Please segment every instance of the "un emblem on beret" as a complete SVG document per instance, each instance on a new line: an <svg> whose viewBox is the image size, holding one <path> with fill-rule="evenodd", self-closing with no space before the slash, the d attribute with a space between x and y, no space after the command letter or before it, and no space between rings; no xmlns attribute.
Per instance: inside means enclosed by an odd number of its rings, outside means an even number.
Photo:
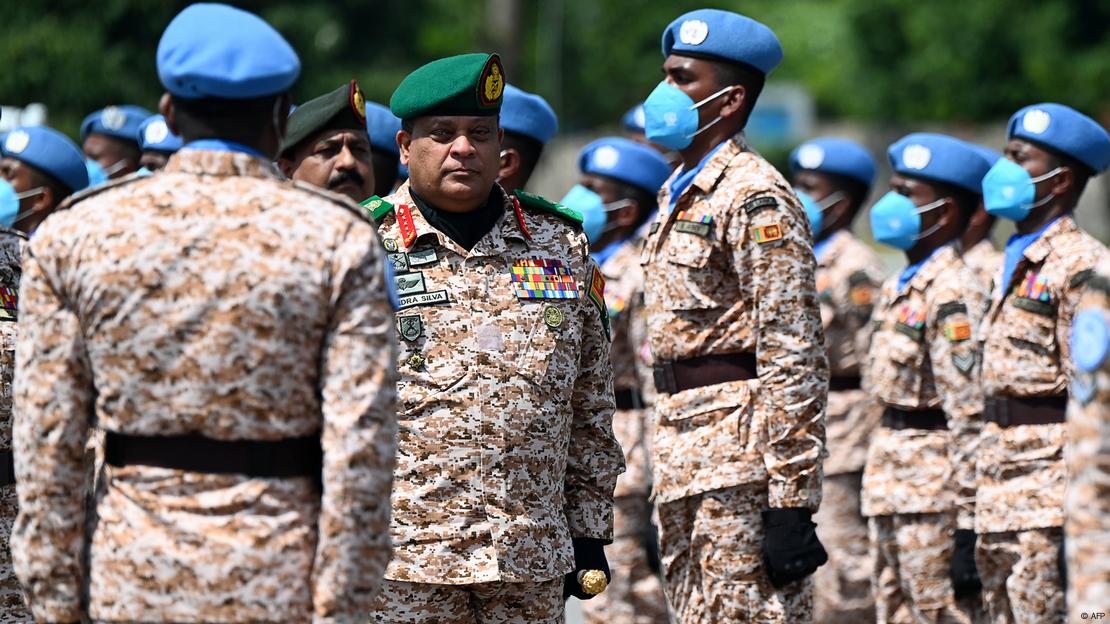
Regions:
<svg viewBox="0 0 1110 624"><path fill-rule="evenodd" d="M825 152L823 148L817 145L807 144L800 148L797 155L797 160L800 167L804 169L816 169L822 165L825 156Z"/></svg>
<svg viewBox="0 0 1110 624"><path fill-rule="evenodd" d="M1023 129L1028 132L1034 134L1041 134L1047 130L1051 122L1051 116L1045 111L1038 109L1029 110L1023 117L1022 124Z"/></svg>
<svg viewBox="0 0 1110 624"><path fill-rule="evenodd" d="M927 167L931 160L931 153L930 149L921 145L915 144L909 146L903 151L902 160L905 167L910 169L921 170Z"/></svg>
<svg viewBox="0 0 1110 624"><path fill-rule="evenodd" d="M146 128L144 134L145 143L152 144L156 144L165 140L169 135L169 130L167 124L160 119L149 124Z"/></svg>
<svg viewBox="0 0 1110 624"><path fill-rule="evenodd" d="M681 25L679 31L679 40L686 45L698 45L704 42L708 34L708 25L705 21L699 20L686 20Z"/></svg>
<svg viewBox="0 0 1110 624"><path fill-rule="evenodd" d="M8 134L5 140L4 149L7 153L18 154L24 151L29 144L30 138L26 132L18 130Z"/></svg>
<svg viewBox="0 0 1110 624"><path fill-rule="evenodd" d="M110 130L120 130L126 124L127 118L126 114L116 106L109 106L102 111L101 118L101 122L104 127Z"/></svg>
<svg viewBox="0 0 1110 624"><path fill-rule="evenodd" d="M598 168L607 170L615 168L620 158L618 150L611 146L603 146L595 150L592 159L593 165Z"/></svg>

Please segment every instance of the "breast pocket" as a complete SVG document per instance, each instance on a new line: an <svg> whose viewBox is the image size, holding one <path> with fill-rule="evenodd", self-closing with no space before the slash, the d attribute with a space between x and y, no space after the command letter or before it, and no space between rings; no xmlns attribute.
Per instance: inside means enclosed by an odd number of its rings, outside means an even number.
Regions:
<svg viewBox="0 0 1110 624"><path fill-rule="evenodd" d="M1056 330L1056 316L1019 309L1011 317L1012 321L1003 323L999 329L1014 353L1015 365L1020 364L1024 373L1030 380L1049 382L1055 380L1059 369Z"/></svg>
<svg viewBox="0 0 1110 624"><path fill-rule="evenodd" d="M718 300L721 275L713 269L712 262L715 246L711 233L705 237L692 234L672 231L663 245L656 262L649 270L664 272L665 283L660 294L663 305L669 310L701 310L718 308L722 305Z"/></svg>
<svg viewBox="0 0 1110 624"><path fill-rule="evenodd" d="M397 312L396 325L399 336L398 365L400 372L398 386L402 414L415 410L425 402L445 392L465 379L468 374L467 362L472 329L469 325L470 321L462 310L445 306L418 306Z"/></svg>
<svg viewBox="0 0 1110 624"><path fill-rule="evenodd" d="M521 366L519 372L533 383L554 390L571 388L577 375L584 320L580 300L521 300L519 321L527 339L519 345Z"/></svg>
<svg viewBox="0 0 1110 624"><path fill-rule="evenodd" d="M892 329L884 332L883 339L874 354L883 364L884 375L877 376L873 383L880 396L895 404L903 403L908 396L920 396L924 377L925 353L924 344L918 339L900 331Z"/></svg>

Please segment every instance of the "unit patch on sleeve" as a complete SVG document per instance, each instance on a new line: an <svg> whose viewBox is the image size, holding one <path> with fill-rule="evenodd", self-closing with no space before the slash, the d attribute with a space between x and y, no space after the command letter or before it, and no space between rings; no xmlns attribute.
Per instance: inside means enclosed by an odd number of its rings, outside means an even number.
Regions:
<svg viewBox="0 0 1110 624"><path fill-rule="evenodd" d="M528 258L514 260L511 270L514 293L520 299L579 299L579 290L571 272L561 260L555 259Z"/></svg>
<svg viewBox="0 0 1110 624"><path fill-rule="evenodd" d="M612 340L608 310L606 305L604 292L605 288L605 281L603 276L598 268L595 266L591 268L590 282L588 294L588 299L597 307L607 339Z"/></svg>
<svg viewBox="0 0 1110 624"><path fill-rule="evenodd" d="M765 244L782 239L784 235L781 226L777 223L760 226L753 226L751 229L751 234L754 241L759 244Z"/></svg>

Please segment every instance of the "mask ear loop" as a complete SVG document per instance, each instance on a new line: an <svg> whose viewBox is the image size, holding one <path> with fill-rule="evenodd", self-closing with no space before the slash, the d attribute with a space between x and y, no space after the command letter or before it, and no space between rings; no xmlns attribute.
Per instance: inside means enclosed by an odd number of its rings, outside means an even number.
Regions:
<svg viewBox="0 0 1110 624"><path fill-rule="evenodd" d="M45 188L41 186L16 194L17 201L30 197L41 194ZM35 213L37 211L33 208L28 210L17 213L12 223L13 225L25 219Z"/></svg>
<svg viewBox="0 0 1110 624"><path fill-rule="evenodd" d="M690 106L690 110L696 110L705 104L719 97L725 93L735 88L736 85L731 85L721 89L717 92ZM697 130L686 138L692 138L697 136L703 132L709 129L722 120L721 116L718 117L703 127Z"/></svg>
<svg viewBox="0 0 1110 624"><path fill-rule="evenodd" d="M841 191L835 191L818 202L816 202L821 212L823 213L837 203L846 198L846 195Z"/></svg>
<svg viewBox="0 0 1110 624"><path fill-rule="evenodd" d="M125 167L127 163L126 159L121 159L112 165L106 168L104 168L104 172L107 177L110 177L121 170Z"/></svg>
<svg viewBox="0 0 1110 624"><path fill-rule="evenodd" d="M930 212L937 208L949 198L941 198L917 210L917 214L920 215ZM942 227L942 222L939 220L926 231L917 235L914 240L921 240L931 235L937 231Z"/></svg>
<svg viewBox="0 0 1110 624"><path fill-rule="evenodd" d="M1036 177L1030 179L1030 183L1034 185L1042 181L1047 180L1059 174L1065 167L1058 167L1051 171ZM1038 208L1044 205L1050 201L1056 196L1055 192L1050 192L1049 194L1039 200L1034 201L1030 206L1030 210Z"/></svg>

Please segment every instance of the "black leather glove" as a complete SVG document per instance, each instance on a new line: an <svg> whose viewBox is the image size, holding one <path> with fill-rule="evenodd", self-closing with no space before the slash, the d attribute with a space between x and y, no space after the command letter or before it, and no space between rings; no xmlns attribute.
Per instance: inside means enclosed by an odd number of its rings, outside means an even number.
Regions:
<svg viewBox="0 0 1110 624"><path fill-rule="evenodd" d="M802 579L811 574L828 561L827 553L818 538L815 530L816 526L811 520L811 511L794 507L763 510L764 535L762 550L763 565L772 585L776 588L782 588L788 584Z"/></svg>
<svg viewBox="0 0 1110 624"><path fill-rule="evenodd" d="M974 557L976 538L974 531L967 529L956 529L955 534L955 545L953 554L951 559L949 572L956 599L962 599L974 596L982 590L982 584L977 569Z"/></svg>
<svg viewBox="0 0 1110 624"><path fill-rule="evenodd" d="M656 525L651 522L645 522L641 535L641 544L645 553L647 566L654 574L659 575L661 572L661 562L658 537L658 529Z"/></svg>
<svg viewBox="0 0 1110 624"><path fill-rule="evenodd" d="M564 599L573 596L581 600L589 600L595 596L585 593L582 589L577 579L578 572L589 570L599 570L604 573L607 581L611 581L611 574L603 548L605 544L604 540L588 538L574 538L572 542L575 560L575 569L564 577Z"/></svg>

